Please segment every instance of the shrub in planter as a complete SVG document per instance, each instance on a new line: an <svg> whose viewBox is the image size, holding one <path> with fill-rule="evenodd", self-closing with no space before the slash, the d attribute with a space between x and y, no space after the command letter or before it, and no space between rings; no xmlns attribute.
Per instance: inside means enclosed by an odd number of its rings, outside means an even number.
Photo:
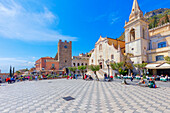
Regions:
<svg viewBox="0 0 170 113"><path fill-rule="evenodd" d="M55 76L56 75L51 75L51 78L54 78Z"/></svg>
<svg viewBox="0 0 170 113"><path fill-rule="evenodd" d="M23 77L18 78L21 80L19 81L23 81Z"/></svg>
<svg viewBox="0 0 170 113"><path fill-rule="evenodd" d="M51 78L51 74L50 73L47 77L48 79Z"/></svg>
<svg viewBox="0 0 170 113"><path fill-rule="evenodd" d="M143 75L143 79L146 79L146 75Z"/></svg>
<svg viewBox="0 0 170 113"><path fill-rule="evenodd" d="M38 79L41 79L41 75L40 76L39 74Z"/></svg>

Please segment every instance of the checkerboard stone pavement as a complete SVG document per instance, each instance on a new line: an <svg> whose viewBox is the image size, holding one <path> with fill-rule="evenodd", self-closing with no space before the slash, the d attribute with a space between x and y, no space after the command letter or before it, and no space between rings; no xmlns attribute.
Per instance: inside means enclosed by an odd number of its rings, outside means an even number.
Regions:
<svg viewBox="0 0 170 113"><path fill-rule="evenodd" d="M0 113L61 113L87 113L85 112L94 113L142 113L170 113L170 87L162 87L155 89L145 87L141 87L132 85L123 85L119 82L114 81L112 82L93 81L75 80L57 79L55 80L51 80L31 81L21 82L13 84L5 84L5 86L0 86ZM68 96L70 96L76 99L67 101L62 98Z"/></svg>

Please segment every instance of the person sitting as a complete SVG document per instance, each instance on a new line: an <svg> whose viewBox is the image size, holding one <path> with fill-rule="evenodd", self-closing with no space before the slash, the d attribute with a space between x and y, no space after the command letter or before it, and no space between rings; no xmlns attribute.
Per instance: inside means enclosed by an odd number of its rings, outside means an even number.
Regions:
<svg viewBox="0 0 170 113"><path fill-rule="evenodd" d="M140 86L147 87L147 83L146 82L143 78L142 76L141 79L137 84Z"/></svg>
<svg viewBox="0 0 170 113"><path fill-rule="evenodd" d="M168 75L165 76L166 81L168 81Z"/></svg>
<svg viewBox="0 0 170 113"><path fill-rule="evenodd" d="M0 83L2 83L2 80L0 76Z"/></svg>
<svg viewBox="0 0 170 113"><path fill-rule="evenodd" d="M136 84L140 84L138 85L142 84L145 84L145 82L142 76L141 80Z"/></svg>
<svg viewBox="0 0 170 113"><path fill-rule="evenodd" d="M107 78L107 74L105 73L104 73L104 80L105 82Z"/></svg>
<svg viewBox="0 0 170 113"><path fill-rule="evenodd" d="M87 75L85 73L84 80L88 79L87 78Z"/></svg>
<svg viewBox="0 0 170 113"><path fill-rule="evenodd" d="M152 78L150 78L148 86L150 87L148 88L154 88L156 84L155 83Z"/></svg>
<svg viewBox="0 0 170 113"><path fill-rule="evenodd" d="M11 82L11 78L10 77L6 79L6 83L7 81L9 85Z"/></svg>
<svg viewBox="0 0 170 113"><path fill-rule="evenodd" d="M11 77L11 83L15 83L15 81L14 77Z"/></svg>
<svg viewBox="0 0 170 113"><path fill-rule="evenodd" d="M113 80L113 76L111 74L110 79L112 82Z"/></svg>
<svg viewBox="0 0 170 113"><path fill-rule="evenodd" d="M89 80L93 80L94 79L90 76L92 75L89 75Z"/></svg>

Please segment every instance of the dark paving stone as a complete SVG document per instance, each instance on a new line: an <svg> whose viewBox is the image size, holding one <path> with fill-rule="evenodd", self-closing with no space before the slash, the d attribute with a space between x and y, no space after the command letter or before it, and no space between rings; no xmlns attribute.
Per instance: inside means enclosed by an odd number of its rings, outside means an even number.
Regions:
<svg viewBox="0 0 170 113"><path fill-rule="evenodd" d="M63 99L67 101L73 100L76 99L70 96L66 97L63 97Z"/></svg>

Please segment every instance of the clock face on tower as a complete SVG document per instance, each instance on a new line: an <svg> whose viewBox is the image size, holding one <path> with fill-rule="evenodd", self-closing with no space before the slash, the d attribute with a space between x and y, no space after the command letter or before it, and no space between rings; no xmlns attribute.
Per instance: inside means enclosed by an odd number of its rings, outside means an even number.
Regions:
<svg viewBox="0 0 170 113"><path fill-rule="evenodd" d="M65 48L67 48L66 44L64 47Z"/></svg>

